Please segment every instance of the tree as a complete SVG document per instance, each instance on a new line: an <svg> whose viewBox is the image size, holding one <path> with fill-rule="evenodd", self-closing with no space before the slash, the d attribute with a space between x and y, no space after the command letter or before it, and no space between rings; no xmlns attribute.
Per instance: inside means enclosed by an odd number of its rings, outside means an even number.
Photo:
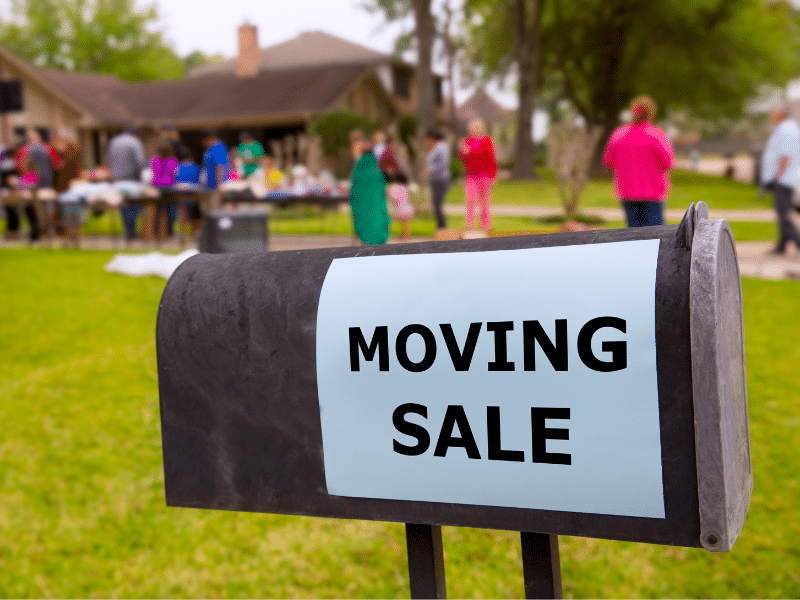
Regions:
<svg viewBox="0 0 800 600"><path fill-rule="evenodd" d="M798 63L797 13L788 1L767 3L762 0L658 0L539 0L538 11L534 9L535 0L525 0L525 18L521 9L522 0L511 0L502 11L493 0L467 0L469 15L467 31L473 60L482 78L505 77L517 70L521 100L535 80L540 96L543 88L569 100L591 127L599 126L602 132L592 152L592 174L604 173L600 160L602 148L634 95L649 93L665 110L688 109L703 117L737 116L762 82L783 83ZM532 46L522 52L523 43L532 44L535 37L534 17L539 20L539 52ZM539 64L538 75L531 61L525 68L519 58L535 56ZM526 129L521 120L530 112L520 109L520 130ZM527 84L522 74L531 73Z"/></svg>
<svg viewBox="0 0 800 600"><path fill-rule="evenodd" d="M544 44L548 51L549 68L558 74L564 93L590 126L598 126L603 130L593 151L592 173L602 172L601 157L603 145L619 122L621 113L636 94L647 93L668 109L687 108L700 115L735 115L741 112L746 100L754 95L760 83L785 81L797 61L796 46L790 43L792 23L785 14L771 9L760 0L703 0L695 2L680 0L569 0L553 0L553 14Z"/></svg>
<svg viewBox="0 0 800 600"><path fill-rule="evenodd" d="M409 47L412 38L416 42L415 46L417 55L416 70L417 96L417 144L421 144L426 131L436 125L434 82L432 67L433 49L436 32L435 21L431 11L432 0L369 0L363 7L372 12L382 12L388 21L397 21L413 17L414 27L412 36L402 36L398 41L398 50ZM422 165L418 163L415 168L419 174L422 170ZM421 156L422 152L416 152L416 156Z"/></svg>
<svg viewBox="0 0 800 600"><path fill-rule="evenodd" d="M185 71L187 72L196 67L211 63L220 62L225 58L220 54L207 55L200 50L196 50L183 57L183 63Z"/></svg>
<svg viewBox="0 0 800 600"><path fill-rule="evenodd" d="M541 51L540 36L545 0L512 0L504 5L505 10L499 10L497 3L490 0L468 0L466 6L469 17L469 36L472 42L472 62L479 67L479 78L485 80L507 76L515 67L518 78L517 84L518 100L518 125L516 134L515 157L513 176L519 179L532 179L537 177L534 165L534 147L532 135L532 123L536 97L541 77Z"/></svg>
<svg viewBox="0 0 800 600"><path fill-rule="evenodd" d="M151 30L158 20L158 13L154 4L137 9L133 0L13 0L10 21L0 24L0 41L16 54L37 66L71 71L108 73L130 81L177 78L184 74L183 62L164 39L161 32Z"/></svg>

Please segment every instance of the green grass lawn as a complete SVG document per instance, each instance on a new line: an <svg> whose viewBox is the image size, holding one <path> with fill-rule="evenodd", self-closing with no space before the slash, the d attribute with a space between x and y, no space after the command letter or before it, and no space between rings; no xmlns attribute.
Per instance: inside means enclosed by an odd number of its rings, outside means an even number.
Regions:
<svg viewBox="0 0 800 600"><path fill-rule="evenodd" d="M671 189L667 202L667 208L685 209L692 202L704 201L713 209L721 210L730 209L765 209L771 206L770 196L759 197L758 190L755 186L713 176L684 171L672 171L671 176ZM546 206L561 207L556 187L551 176L542 170L542 181L529 182L500 181L493 187L492 202L496 204ZM588 183L581 198L580 208L613 208L619 205L615 195L612 182L608 180L593 180ZM455 185L451 187L446 200L448 204L464 204L464 186Z"/></svg>
<svg viewBox="0 0 800 600"><path fill-rule="evenodd" d="M154 343L155 318L163 282L153 278L136 279L102 272L110 253L36 250L0 250L0 420L4 426L0 446L0 597L409 597L403 525L165 508ZM800 489L800 344L800 282L744 281L749 394L755 493L744 530L731 554L711 554L701 550L564 537L560 538L565 596L569 597L800 597ZM443 528L449 597L520 597L523 591L518 534L462 528Z"/></svg>

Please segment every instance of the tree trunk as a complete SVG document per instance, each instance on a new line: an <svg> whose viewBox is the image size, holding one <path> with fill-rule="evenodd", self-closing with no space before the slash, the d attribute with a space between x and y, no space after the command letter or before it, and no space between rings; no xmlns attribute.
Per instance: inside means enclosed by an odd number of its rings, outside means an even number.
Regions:
<svg viewBox="0 0 800 600"><path fill-rule="evenodd" d="M435 126L436 122L433 75L431 67L432 61L432 52L435 30L432 16L430 10L432 0L413 0L418 53L417 71L417 132L420 139L424 138L425 131Z"/></svg>
<svg viewBox="0 0 800 600"><path fill-rule="evenodd" d="M453 10L449 2L444 2L444 7L445 21L443 27L443 37L447 58L447 71L448 85L450 96L448 110L448 116L450 121L451 139L450 148L451 152L451 156L456 156L458 147L458 121L455 97L455 73L456 57L458 50L455 39L451 34L451 26L453 22Z"/></svg>
<svg viewBox="0 0 800 600"><path fill-rule="evenodd" d="M515 148L515 161L513 175L514 179L537 179L534 163L534 146L532 135L534 104L534 97L537 87L537 77L539 69L539 33L543 0L515 0L513 9L514 13L512 20L515 28L515 44L517 52L517 62L519 69L519 97L518 124Z"/></svg>

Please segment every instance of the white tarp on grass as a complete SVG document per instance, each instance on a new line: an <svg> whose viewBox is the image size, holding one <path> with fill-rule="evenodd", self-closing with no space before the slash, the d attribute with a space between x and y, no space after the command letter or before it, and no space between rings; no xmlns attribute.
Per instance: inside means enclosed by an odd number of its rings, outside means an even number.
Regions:
<svg viewBox="0 0 800 600"><path fill-rule="evenodd" d="M105 271L118 273L133 276L154 276L168 279L182 262L199 252L195 249L190 249L175 255L171 255L155 252L144 254L117 254L104 266Z"/></svg>

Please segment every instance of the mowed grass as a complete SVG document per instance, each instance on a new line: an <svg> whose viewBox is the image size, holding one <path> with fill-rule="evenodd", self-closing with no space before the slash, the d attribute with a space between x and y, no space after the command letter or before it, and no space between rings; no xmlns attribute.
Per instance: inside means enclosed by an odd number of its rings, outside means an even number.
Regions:
<svg viewBox="0 0 800 600"><path fill-rule="evenodd" d="M164 499L154 335L156 313L163 282L152 278L136 279L102 272L110 253L36 250L0 250L0 421L0 597L409 597L403 525L393 524L167 508ZM731 554L709 554L705 550L561 537L561 553L566 597L800 597L800 503L797 496L800 473L800 318L800 282L744 281L749 394L755 493L745 528ZM444 527L445 565L450 597L522 597L523 590L518 533Z"/></svg>
<svg viewBox="0 0 800 600"><path fill-rule="evenodd" d="M771 207L770 195L759 196L758 188L753 185L729 180L716 176L676 170L671 173L671 186L667 201L667 208L686 208L692 202L704 201L713 209L721 210L742 209L762 209ZM492 191L492 201L497 204L547 206L560 207L558 192L551 175L545 170L540 171L541 181L498 181ZM580 208L613 208L619 205L610 179L599 179L589 181L581 197ZM446 201L450 204L464 204L464 190L462 185L453 185L450 190Z"/></svg>

